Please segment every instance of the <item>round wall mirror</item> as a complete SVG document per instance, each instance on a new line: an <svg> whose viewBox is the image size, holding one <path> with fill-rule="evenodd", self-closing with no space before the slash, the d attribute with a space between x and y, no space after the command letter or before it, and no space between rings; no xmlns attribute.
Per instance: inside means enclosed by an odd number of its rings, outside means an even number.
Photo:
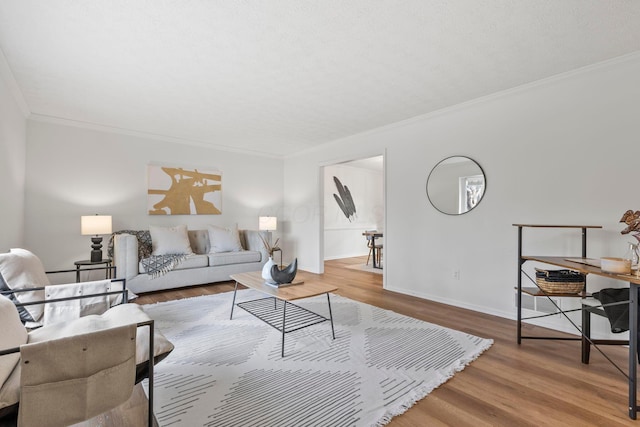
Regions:
<svg viewBox="0 0 640 427"><path fill-rule="evenodd" d="M440 212L451 215L458 215L463 214L475 208L480 202L484 195L486 187L485 175L481 167L472 159L462 156L452 156L441 161L433 168L428 177L426 188L427 195L432 205Z"/></svg>

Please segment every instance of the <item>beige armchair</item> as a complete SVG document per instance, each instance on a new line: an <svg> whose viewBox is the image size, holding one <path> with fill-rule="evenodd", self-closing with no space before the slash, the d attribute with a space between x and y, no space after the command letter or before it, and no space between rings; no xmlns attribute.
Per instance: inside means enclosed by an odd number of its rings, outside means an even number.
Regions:
<svg viewBox="0 0 640 427"><path fill-rule="evenodd" d="M34 279L37 286L44 275L42 265L34 255L27 252L15 252L20 255L17 260L10 254L0 254L0 323L3 329L0 335L0 425L17 423L23 426L63 426L89 419L126 401L130 396L134 385L145 378L149 378L149 426L153 419L153 366L173 351L173 345L158 331L154 330L154 323L138 304L127 304L125 281L115 282L120 287L109 289L105 294L110 302L114 296L122 295L121 304L109 308L101 314L92 314L70 320L61 321L60 313L56 313L55 321L32 330L24 326L25 317L42 321L48 311L44 309L34 310L33 307L64 303L61 312L66 315L80 313L88 307L78 308L77 301L90 299L89 309L96 311L95 300L102 297L92 291L83 292L83 284L79 284L74 296L36 300L38 296L56 296L56 292L45 292L45 287L29 288L23 285L17 287L19 277L27 281ZM3 272L9 271L11 283L3 277ZM16 263L29 271L17 271Z"/></svg>
<svg viewBox="0 0 640 427"><path fill-rule="evenodd" d="M16 306L7 298L0 294L0 322L3 326L3 332L0 338L0 420L18 417L19 424L27 426L33 425L64 426L91 418L128 400L135 384L146 377L149 379L149 425L152 426L153 408L153 365L168 355L174 347L159 331L154 331L154 323L138 304L122 304L110 309L102 315L90 315L69 322L59 323L29 331L21 323Z"/></svg>

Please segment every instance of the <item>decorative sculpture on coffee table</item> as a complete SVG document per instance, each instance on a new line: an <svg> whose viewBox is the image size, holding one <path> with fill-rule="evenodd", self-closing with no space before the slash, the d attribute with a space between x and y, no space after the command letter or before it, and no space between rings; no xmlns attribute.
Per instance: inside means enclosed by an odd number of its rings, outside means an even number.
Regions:
<svg viewBox="0 0 640 427"><path fill-rule="evenodd" d="M295 258L293 262L288 266L281 270L279 269L278 265L273 265L271 268L271 276L274 281L279 284L288 284L292 283L296 275L297 271L297 258Z"/></svg>

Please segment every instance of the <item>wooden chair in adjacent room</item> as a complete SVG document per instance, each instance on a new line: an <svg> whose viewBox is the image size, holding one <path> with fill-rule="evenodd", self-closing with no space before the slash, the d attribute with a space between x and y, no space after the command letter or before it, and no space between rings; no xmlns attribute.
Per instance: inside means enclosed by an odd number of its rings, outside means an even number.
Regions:
<svg viewBox="0 0 640 427"><path fill-rule="evenodd" d="M367 246L369 249L368 257L367 258L366 265L368 265L370 260L371 255L375 252L376 260L376 265L380 265L383 246L382 244L374 244L374 240L372 236L368 235L365 235L367 242ZM366 230L366 233L373 233L377 232L377 230Z"/></svg>

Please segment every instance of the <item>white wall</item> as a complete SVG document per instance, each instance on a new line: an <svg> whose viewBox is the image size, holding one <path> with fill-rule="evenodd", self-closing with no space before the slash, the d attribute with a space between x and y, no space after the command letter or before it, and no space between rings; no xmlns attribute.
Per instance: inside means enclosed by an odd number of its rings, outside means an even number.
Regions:
<svg viewBox="0 0 640 427"><path fill-rule="evenodd" d="M72 268L74 260L89 259L90 237L80 235L80 216L97 213L113 215L113 229L147 229L149 224L166 225L187 224L190 229L198 229L210 224L229 226L237 223L240 228L257 229L259 216L276 214L282 210L283 161L281 160L178 144L135 136L29 120L28 131L26 197L26 244L39 255L48 269ZM147 176L146 165L154 163L222 171L222 215L177 215L171 216L147 215ZM104 251L108 239L104 239Z"/></svg>
<svg viewBox="0 0 640 427"><path fill-rule="evenodd" d="M285 202L291 233L288 239L296 242L296 253L303 267L315 271L322 271L319 218L315 214L321 201L318 169L334 160L337 152L342 157L362 158L374 151L385 152L386 186L385 266L386 288L506 317L515 317L514 291L517 275L517 231L512 223L583 224L603 225L605 229L589 233L589 255L597 257L624 253L629 238L620 235L621 225L618 221L626 209L640 209L640 55L634 55L475 101L433 114L344 139L285 160ZM425 193L426 178L435 164L450 155L464 155L475 159L485 171L488 182L485 197L476 209L462 216L443 215L431 206ZM525 254L579 255L580 232L526 230ZM567 329L567 322L555 317L545 323L561 329ZM625 284L592 280L593 287ZM460 270L460 280L453 279L453 270ZM567 300L568 307L576 302Z"/></svg>
<svg viewBox="0 0 640 427"><path fill-rule="evenodd" d="M333 165L324 167L324 259L336 259L356 256L367 255L366 239L361 233L366 230L383 230L384 209L383 202L383 175L381 171L346 165ZM340 180L341 184L349 188L356 208L356 214L351 220L346 217L335 200L334 194L339 194L333 179L334 175Z"/></svg>
<svg viewBox="0 0 640 427"><path fill-rule="evenodd" d="M24 201L25 179L26 131L26 119L24 114L10 89L11 82L7 80L5 72L0 72L0 183L0 197L2 209L0 209L0 252L4 252L13 247L22 247L24 242ZM5 59L1 56L0 61Z"/></svg>

